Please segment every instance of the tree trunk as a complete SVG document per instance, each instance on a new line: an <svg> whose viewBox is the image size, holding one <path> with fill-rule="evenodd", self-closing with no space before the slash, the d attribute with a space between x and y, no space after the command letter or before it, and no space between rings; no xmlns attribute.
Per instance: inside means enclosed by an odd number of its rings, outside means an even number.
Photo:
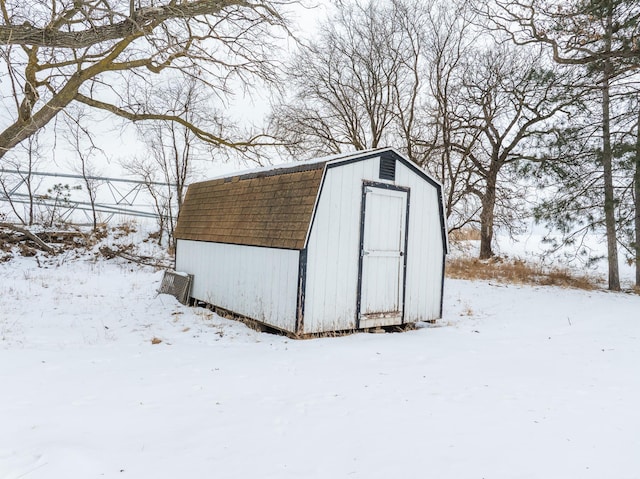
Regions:
<svg viewBox="0 0 640 479"><path fill-rule="evenodd" d="M640 287L640 111L639 109L638 118L637 133L635 149L635 161L634 184L634 202L635 224L635 236L634 240L635 262L635 283L636 287Z"/></svg>
<svg viewBox="0 0 640 479"><path fill-rule="evenodd" d="M615 202L613 185L611 136L610 131L610 81L612 69L612 65L610 60L605 60L602 90L602 102L603 120L602 124L603 142L603 152L602 156L604 179L604 205L606 232L607 240L608 274L609 290L619 291L620 287L617 242L616 222L615 215Z"/></svg>
<svg viewBox="0 0 640 479"><path fill-rule="evenodd" d="M480 234L480 259L488 259L494 256L492 249L492 244L494 229L494 211L496 199L496 188L498 171L493 164L487 175L485 192L481 199L481 210L480 219L481 223Z"/></svg>
<svg viewBox="0 0 640 479"><path fill-rule="evenodd" d="M26 120L19 118L10 126L0 133L0 159L12 148L33 135L51 121L59 112L65 108L72 102L82 83L80 75L74 74L60 92L56 93L50 101L31 117Z"/></svg>

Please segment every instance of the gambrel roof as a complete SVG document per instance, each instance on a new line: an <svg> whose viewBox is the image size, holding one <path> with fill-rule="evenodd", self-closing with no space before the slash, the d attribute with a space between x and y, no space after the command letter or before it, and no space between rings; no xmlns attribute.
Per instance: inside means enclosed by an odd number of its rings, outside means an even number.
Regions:
<svg viewBox="0 0 640 479"><path fill-rule="evenodd" d="M181 209L175 235L176 239L216 242L293 249L303 249L323 173L325 162L288 167L212 180L190 185Z"/></svg>
<svg viewBox="0 0 640 479"><path fill-rule="evenodd" d="M427 174L391 148L355 152L317 159L289 166L278 166L192 184L188 188L179 216L175 233L175 239L224 243L299 250L304 248L307 234L313 218L315 204L321 188L324 169L355 161L361 161L375 156L392 157L401 162L418 174L437 189L441 199L441 185ZM443 213L443 206L440 202L443 243L447 250L446 228Z"/></svg>

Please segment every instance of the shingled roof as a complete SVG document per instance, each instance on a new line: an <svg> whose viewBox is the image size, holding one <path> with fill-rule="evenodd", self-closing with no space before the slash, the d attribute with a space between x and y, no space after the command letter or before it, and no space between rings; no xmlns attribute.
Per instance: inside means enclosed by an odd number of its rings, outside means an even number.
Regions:
<svg viewBox="0 0 640 479"><path fill-rule="evenodd" d="M303 248L326 161L294 167L258 172L207 181L190 185L181 209L175 234L176 239L295 249Z"/></svg>

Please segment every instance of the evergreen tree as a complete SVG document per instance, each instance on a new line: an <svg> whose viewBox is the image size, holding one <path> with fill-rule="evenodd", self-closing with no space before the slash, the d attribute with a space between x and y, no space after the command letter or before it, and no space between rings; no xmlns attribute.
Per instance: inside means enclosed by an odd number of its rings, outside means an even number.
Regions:
<svg viewBox="0 0 640 479"><path fill-rule="evenodd" d="M491 11L489 7L485 12L498 28L509 33L516 43L542 43L551 49L555 61L561 64L582 66L592 78L591 84L584 87L595 88L599 92L601 156L600 160L603 197L601 204L604 212L609 268L609 289L620 290L618 261L616 217L616 199L614 183L611 105L611 93L616 80L640 64L640 45L637 40L640 29L640 0L572 0L560 3L543 0L496 0L497 11Z"/></svg>

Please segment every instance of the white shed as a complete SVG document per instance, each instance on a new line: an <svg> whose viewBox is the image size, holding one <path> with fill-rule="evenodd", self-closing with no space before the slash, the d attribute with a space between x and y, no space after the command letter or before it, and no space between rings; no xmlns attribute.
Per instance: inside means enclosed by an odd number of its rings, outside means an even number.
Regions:
<svg viewBox="0 0 640 479"><path fill-rule="evenodd" d="M192 298L298 336L324 332L354 330L405 324L441 318L444 269L447 241L441 184L393 149L380 149L342 155L313 161L190 184L178 220L176 232L176 269L193 275Z"/></svg>

